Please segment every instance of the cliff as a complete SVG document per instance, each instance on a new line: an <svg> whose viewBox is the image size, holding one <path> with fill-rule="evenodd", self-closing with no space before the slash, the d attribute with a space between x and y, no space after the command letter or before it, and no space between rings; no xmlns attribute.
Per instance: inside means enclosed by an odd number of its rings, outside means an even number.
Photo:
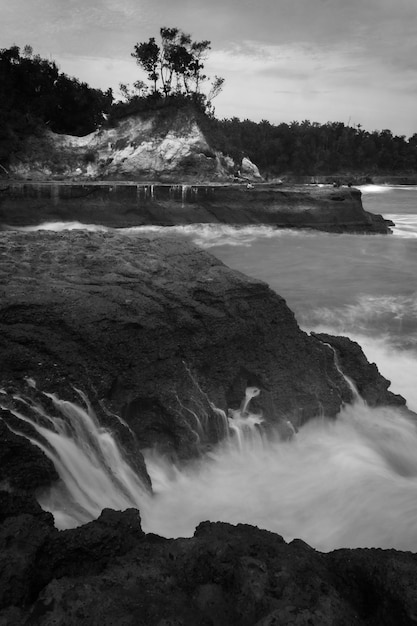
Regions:
<svg viewBox="0 0 417 626"><path fill-rule="evenodd" d="M122 119L112 127L102 128L84 137L57 134L47 131L40 135L29 137L21 153L11 162L10 175L14 178L36 180L56 179L61 180L75 179L86 180L103 179L120 180L146 180L164 182L202 182L220 180L230 180L238 168L247 179L261 179L258 169L246 158L239 164L211 147L200 127L195 113L190 109L167 108L153 113L133 115Z"/></svg>
<svg viewBox="0 0 417 626"><path fill-rule="evenodd" d="M98 520L77 529L60 532L53 528L50 517L23 500L0 494L6 517L0 527L0 622L5 626L28 624L36 626L124 625L163 626L308 626L385 626L414 624L417 607L415 584L417 561L415 554L371 549L339 550L325 554L316 551L299 539L286 544L281 536L251 526L204 522L198 526L193 538L170 540L142 532L139 511L129 510L121 513L105 509Z"/></svg>
<svg viewBox="0 0 417 626"><path fill-rule="evenodd" d="M225 435L227 409L239 409L247 387L256 386L262 391L253 401L254 411L262 411L267 423L276 423L284 436L316 415L335 416L343 403L352 397L349 387L335 365L333 349L302 332L284 300L262 282L235 272L201 249L167 236L141 237L109 233L6 233L1 233L0 355L3 422L19 433L24 426L13 414L16 392L45 405L43 392L56 393L63 399L80 400L73 388L86 392L101 421L112 428L132 458L141 459L139 449L155 446L166 452L185 457L203 452L207 446ZM0 466L1 479L20 488L29 474L34 489L57 477L49 463L39 464L39 452L28 454L28 440L7 437L5 428ZM378 384L379 372L374 372L374 403L399 403L399 398L386 391L387 384ZM355 359L349 372L355 380L361 378L368 362ZM147 479L143 462L137 462L137 470ZM32 438L33 431L27 423L25 434ZM343 350L348 354L351 343L347 340ZM120 423L113 413L123 417L125 424ZM20 468L18 456L25 460Z"/></svg>
<svg viewBox="0 0 417 626"><path fill-rule="evenodd" d="M333 232L389 233L392 222L385 220L380 216L364 211L359 190L346 187L340 189L300 186L287 187L262 184L249 187L239 184L172 185L124 183L119 181L111 183L95 182L76 183L44 182L35 183L9 182L0 187L0 227L36 225L49 221L76 221L114 227L149 225L170 226L197 223L222 223L234 225L259 224L289 228L310 228Z"/></svg>

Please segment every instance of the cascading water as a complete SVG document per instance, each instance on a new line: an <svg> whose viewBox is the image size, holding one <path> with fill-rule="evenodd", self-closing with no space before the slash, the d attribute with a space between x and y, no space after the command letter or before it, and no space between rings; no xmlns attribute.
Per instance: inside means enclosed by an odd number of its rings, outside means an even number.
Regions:
<svg viewBox="0 0 417 626"><path fill-rule="evenodd" d="M62 481L40 497L40 505L54 513L57 526L61 528L70 527L84 523L98 516L103 508L107 507L121 510L131 507L139 508L142 501L148 496L146 485L132 468L126 460L123 452L111 432L100 425L85 395L79 392L85 407L59 399L55 394L42 394L51 400L54 408L59 416L53 416L45 410L39 402L20 396L13 396L13 404L7 401L7 394L3 393L3 399L0 403L0 408L11 413L19 421L27 423L33 428L34 436L29 438L32 443L36 445L52 460ZM24 434L18 427L8 426L15 434ZM3 420L8 423L7 417Z"/></svg>
<svg viewBox="0 0 417 626"><path fill-rule="evenodd" d="M360 402L344 407L336 421L321 418L308 423L290 440L283 441L274 430L264 433L262 416L250 412L250 401L260 393L258 388L249 387L238 410L229 411L229 432L227 437L203 457L183 465L176 465L152 451L146 451L145 458L153 486L153 496L147 492L146 487L127 461L111 433L99 425L85 396L85 407L48 395L60 417L53 417L39 404L27 398L15 397L13 408L4 393L0 404L19 420L28 421L48 445L32 439L54 462L62 481L40 497L41 506L53 512L59 528L71 527L97 517L103 507L122 509L133 506L141 510L144 530L167 536L191 536L196 525L205 519L249 523L283 534L287 540L299 536L322 551L344 546L373 546L415 549L417 534L417 430L415 423L395 409L386 408L373 409Z"/></svg>

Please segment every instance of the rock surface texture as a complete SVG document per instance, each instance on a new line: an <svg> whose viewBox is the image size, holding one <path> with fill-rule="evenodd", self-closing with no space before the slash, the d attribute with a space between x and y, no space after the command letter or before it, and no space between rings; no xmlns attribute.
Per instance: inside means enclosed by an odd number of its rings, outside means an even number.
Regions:
<svg viewBox="0 0 417 626"><path fill-rule="evenodd" d="M286 187L261 184L249 188L245 185L162 185L158 184L112 183L33 183L9 182L0 185L0 228L41 224L50 221L75 221L112 227L124 227L146 225L174 226L199 223L210 224L217 223L239 226L251 224L259 224L282 228L309 228L330 232L389 233L392 222L385 220L380 216L364 211L359 190L346 187L340 189L300 186Z"/></svg>
<svg viewBox="0 0 417 626"><path fill-rule="evenodd" d="M285 301L262 282L235 272L206 252L184 241L167 236L141 237L126 234L74 232L50 233L41 231L32 233L2 232L0 239L0 354L1 370L0 423L31 438L31 426L16 419L13 393L35 396L34 383L40 392L56 393L63 399L81 401L74 388L83 390L93 403L100 420L112 427L135 459L139 458L138 449L156 446L167 453L190 457L225 435L227 409L238 409L249 385L259 387L262 393L252 401L252 408L263 413L266 422L276 423L287 434L287 419L296 427L318 414L335 416L343 403L352 397L349 387L335 365L333 349L301 331ZM29 476L35 489L55 478L50 462L38 463L39 449L28 455L27 442L11 432L2 444L5 451L0 460L0 476L19 488L32 464L37 469ZM373 403L396 403L398 398L386 391L385 381L378 387L379 373L373 370L375 387ZM357 375L370 364L365 360L357 364ZM114 417L114 412L123 417L131 431ZM22 458L22 466L16 472L16 455ZM348 340L344 352L350 352Z"/></svg>
<svg viewBox="0 0 417 626"><path fill-rule="evenodd" d="M281 536L251 526L204 522L198 526L193 538L169 540L142 532L139 511L129 510L121 513L105 509L97 520L77 529L58 532L49 519L36 516L28 505L28 512L12 510L0 527L0 623L4 626L30 624L36 626L130 625L135 626L201 626L405 626L414 624L417 611L417 595L415 584L417 556L410 553L369 549L340 550L325 554L316 551L298 539L286 544Z"/></svg>

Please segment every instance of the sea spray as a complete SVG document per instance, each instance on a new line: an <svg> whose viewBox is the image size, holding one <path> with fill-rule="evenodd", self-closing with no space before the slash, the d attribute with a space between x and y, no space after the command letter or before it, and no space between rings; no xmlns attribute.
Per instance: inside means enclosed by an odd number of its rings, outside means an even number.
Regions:
<svg viewBox="0 0 417 626"><path fill-rule="evenodd" d="M144 499L149 496L147 484L130 465L123 450L111 432L100 425L94 412L88 401L85 407L59 398L54 394L43 394L50 399L55 409L54 413L47 411L41 403L28 397L14 395L11 402L6 398L0 400L0 408L11 413L16 419L11 427L6 418L2 418L13 432L26 437L35 445L39 447L54 464L61 481L39 497L40 505L53 513L58 527L65 528L79 525L97 517L103 508L107 507L121 510L131 507L139 508ZM30 425L33 431L33 436L28 436L27 431L14 425L20 421ZM84 394L80 393L82 399L87 400Z"/></svg>
<svg viewBox="0 0 417 626"><path fill-rule="evenodd" d="M36 442L55 463L62 480L39 498L43 507L53 512L59 528L74 526L97 517L103 507L122 509L133 506L140 509L145 531L173 537L192 535L197 524L205 519L252 524L283 534L287 540L300 537L318 549L327 550L339 547L371 546L414 550L417 543L417 432L415 422L397 409L382 407L374 409L360 403L345 406L336 420L322 418L306 423L292 439L283 441L275 428L263 429L263 417L252 412L250 402L257 394L258 388L248 388L239 410L229 412L229 435L203 456L186 463L174 463L151 449L145 452L146 465L152 479L154 495L150 496L110 432L100 427L90 409L48 395L60 417L52 416L41 406L28 399L14 397L19 409L8 406L6 393L1 395L1 403L18 418L31 423L35 431L48 442L48 447ZM28 416L28 408L37 413L39 420Z"/></svg>

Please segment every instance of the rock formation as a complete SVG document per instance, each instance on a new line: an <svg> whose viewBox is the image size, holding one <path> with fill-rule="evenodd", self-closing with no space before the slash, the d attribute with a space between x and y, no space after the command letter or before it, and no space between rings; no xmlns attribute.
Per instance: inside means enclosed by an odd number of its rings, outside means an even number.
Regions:
<svg viewBox="0 0 417 626"><path fill-rule="evenodd" d="M143 225L158 225L167 226L200 223L221 223L233 225L263 224L283 228L309 228L330 232L389 233L392 222L385 220L380 216L364 211L359 190L348 188L290 187L258 185L248 189L245 185L167 185L124 183L20 183L15 181L3 185L0 189L0 228L39 224L49 221L75 221L112 227L125 227Z"/></svg>
<svg viewBox="0 0 417 626"><path fill-rule="evenodd" d="M46 456L30 442L34 429L15 415L42 396L42 405L53 411L53 403L42 392L53 392L66 399L79 399L75 387L87 393L101 421L112 428L138 474L147 477L139 449L155 446L165 453L188 457L199 453L225 434L225 411L239 408L247 386L257 386L262 392L252 400L254 411L262 411L267 425L275 423L284 437L292 434L287 419L296 427L323 411L332 418L343 403L352 399L350 388L336 366L332 344L352 378L365 380L364 389L374 404L399 402L376 371L349 340L324 336L311 337L301 331L283 299L261 282L231 270L206 252L170 236L141 237L110 233L1 233L0 241L0 361L2 365L0 384L0 586L0 625L142 624L146 626L209 626L295 624L331 625L412 624L415 620L417 597L414 591L417 562L415 554L376 550L341 550L322 555L298 539L287 545L280 536L249 526L207 522L199 525L193 538L169 540L142 532L138 510L104 511L98 519L76 529L57 531L51 515L43 511L31 495L57 479L56 471ZM46 419L42 408L37 412L38 420Z"/></svg>
<svg viewBox="0 0 417 626"><path fill-rule="evenodd" d="M343 402L351 400L351 391L335 365L333 349L302 332L284 300L262 282L233 271L204 251L169 236L142 237L112 233L29 233L3 232L0 242L2 256L0 314L1 403L5 408L1 420L19 433L13 413L15 391L35 398L34 383L41 392L58 393L62 399L78 400L74 387L86 392L101 420L113 427L129 453L138 460L137 448L157 446L165 452L187 457L201 452L205 446L224 436L226 424L219 410L238 409L248 386L257 386L262 393L252 401L254 410L263 412L266 421L277 423L286 435L287 419L296 427L320 413L335 417ZM14 476L13 464L20 455L29 471L32 458L34 488L55 477L47 463L43 471L36 456L26 454L27 440L20 447L11 434L2 457L4 480L18 480L19 473ZM398 402L373 370L373 402ZM111 416L113 412L121 416L131 428L131 432ZM358 373L368 365L364 358L355 363ZM345 351L349 353L351 342L345 341ZM139 471L147 473L137 460ZM9 455L10 445L16 452Z"/></svg>
<svg viewBox="0 0 417 626"><path fill-rule="evenodd" d="M0 623L5 626L21 624L74 626L99 624L111 626L115 624L153 626L279 626L306 625L318 626L413 625L417 609L417 594L415 588L417 558L415 554L371 549L338 550L327 554L317 552L302 541L295 540L288 544L280 536L251 526L204 522L198 526L193 538L169 540L142 532L139 511L129 510L121 513L105 509L97 520L77 529L57 532L47 515L42 516L29 505L19 502L20 509L9 508L0 530Z"/></svg>
<svg viewBox="0 0 417 626"><path fill-rule="evenodd" d="M234 162L232 158L214 150L209 144L198 123L195 113L191 109L177 110L173 108L152 113L137 114L122 119L112 127L102 128L84 137L57 134L47 131L41 136L34 136L27 140L25 149L11 165L10 172L12 177L35 180L72 179L150 180L164 182L195 182L222 180L230 180L240 164ZM257 169L246 156L242 165L242 175L249 179L261 179Z"/></svg>

